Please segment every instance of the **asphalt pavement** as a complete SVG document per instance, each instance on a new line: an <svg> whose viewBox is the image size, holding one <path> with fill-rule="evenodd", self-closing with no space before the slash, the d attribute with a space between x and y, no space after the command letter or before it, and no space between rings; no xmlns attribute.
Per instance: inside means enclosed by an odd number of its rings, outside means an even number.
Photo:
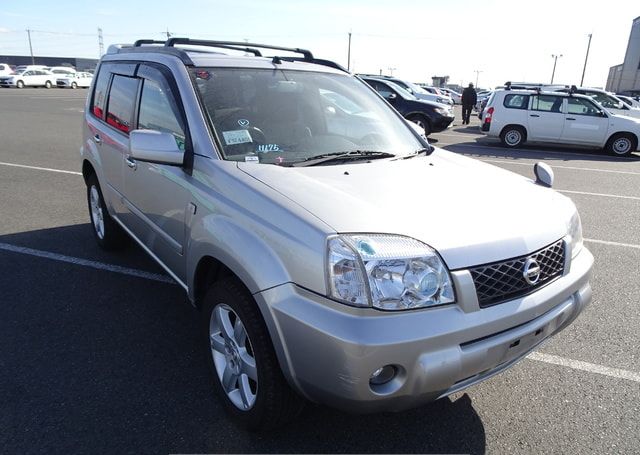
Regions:
<svg viewBox="0 0 640 455"><path fill-rule="evenodd" d="M368 453L640 453L640 228L640 154L624 159L606 156L601 151L529 145L510 151L479 133L477 119L468 128L457 121L445 132L432 135L435 145L533 178L533 163L543 160L554 167L555 188L575 201L583 220L585 244L594 254L593 302L574 324L510 370L461 393L409 412L356 416L310 404L292 426L266 434L248 434L227 417L213 391L198 330L198 313L189 306L183 290L169 281L159 268L134 244L120 253L106 253L97 247L91 233L78 152L81 141L81 115L87 90L0 89L0 446L3 453L118 453L253 452L310 453L339 452Z"/></svg>

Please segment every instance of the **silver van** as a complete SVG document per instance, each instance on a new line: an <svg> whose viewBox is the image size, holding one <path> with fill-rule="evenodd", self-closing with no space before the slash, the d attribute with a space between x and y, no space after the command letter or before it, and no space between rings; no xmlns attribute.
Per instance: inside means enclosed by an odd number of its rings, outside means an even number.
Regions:
<svg viewBox="0 0 640 455"><path fill-rule="evenodd" d="M142 40L131 46L114 47L102 58L87 99L81 156L91 222L97 243L105 249L120 248L132 237L185 290L191 303L202 313L202 341L210 357L213 385L227 409L250 429L276 427L295 417L306 399L353 412L400 411L449 395L502 372L573 321L592 299L589 279L593 258L583 243L579 214L571 200L551 189L552 171L541 164L534 180L433 147L374 90L333 62L316 58L307 50L243 43L172 38L165 42Z"/></svg>

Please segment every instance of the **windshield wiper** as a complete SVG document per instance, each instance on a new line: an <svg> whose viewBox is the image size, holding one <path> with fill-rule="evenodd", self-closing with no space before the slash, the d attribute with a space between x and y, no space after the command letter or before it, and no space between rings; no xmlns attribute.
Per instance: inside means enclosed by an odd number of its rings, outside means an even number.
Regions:
<svg viewBox="0 0 640 455"><path fill-rule="evenodd" d="M292 163L292 166L297 167L315 166L316 165L333 161L337 161L344 160L349 161L366 160L395 157L395 155L387 152L367 150L351 150L353 151L341 152L335 152L312 156L301 161Z"/></svg>
<svg viewBox="0 0 640 455"><path fill-rule="evenodd" d="M427 156L431 154L434 150L434 146L428 146L430 147L421 148L410 154L398 157L396 160L403 160L413 158L417 156L425 155Z"/></svg>

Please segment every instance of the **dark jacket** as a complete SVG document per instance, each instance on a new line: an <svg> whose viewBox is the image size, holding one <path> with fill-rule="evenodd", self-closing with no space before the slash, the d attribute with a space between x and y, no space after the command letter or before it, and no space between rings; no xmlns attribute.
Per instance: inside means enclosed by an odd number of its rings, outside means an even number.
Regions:
<svg viewBox="0 0 640 455"><path fill-rule="evenodd" d="M475 105L477 102L477 94L474 88L472 87L465 87L462 93L462 105L471 106Z"/></svg>

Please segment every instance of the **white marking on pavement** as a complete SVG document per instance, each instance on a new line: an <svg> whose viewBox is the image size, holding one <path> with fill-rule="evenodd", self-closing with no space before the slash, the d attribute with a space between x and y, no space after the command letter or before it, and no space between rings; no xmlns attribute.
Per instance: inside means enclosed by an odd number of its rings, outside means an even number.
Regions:
<svg viewBox="0 0 640 455"><path fill-rule="evenodd" d="M537 352L533 352L526 357L532 360L561 366L569 368L603 375L615 378L628 380L636 382L640 382L640 373L630 371L621 369L613 368L591 363L569 359L554 355Z"/></svg>
<svg viewBox="0 0 640 455"><path fill-rule="evenodd" d="M596 172L614 173L619 174L636 175L640 175L640 172L611 170L605 169L588 168L550 164L554 168L577 170ZM535 163L523 163L510 161L509 159L499 160L494 160L478 158L481 161L495 163L516 165L532 167Z"/></svg>
<svg viewBox="0 0 640 455"><path fill-rule="evenodd" d="M636 249L640 249L640 245L623 243L618 242L601 240L584 238L584 241L601 244L614 246L630 248Z"/></svg>
<svg viewBox="0 0 640 455"><path fill-rule="evenodd" d="M522 152L545 153L551 154L553 155L566 154L567 158L569 157L584 156L592 159L598 155L594 154L591 154L575 152L570 149L566 151L558 149L559 150L548 150L530 149L509 149L513 152ZM454 144L452 143L447 145L464 148L485 149L483 150L491 149L504 152L505 148L501 146L494 146L480 143L478 144L460 144L458 143ZM624 160L637 162L639 158L619 157L615 157L616 161ZM524 159L536 159L534 158L521 158Z"/></svg>
<svg viewBox="0 0 640 455"><path fill-rule="evenodd" d="M636 200L640 200L640 197L632 196L615 195L611 194L599 193L585 192L581 191L565 190L558 189L555 191L558 191L562 193L579 194L593 196L609 197L616 198L629 199Z"/></svg>
<svg viewBox="0 0 640 455"><path fill-rule="evenodd" d="M61 173L77 175L82 175L82 173L80 172L57 169L33 166L17 164L4 162L0 162L0 165L30 169L44 171Z"/></svg>
<svg viewBox="0 0 640 455"><path fill-rule="evenodd" d="M165 283L175 284L175 281L165 275L145 271L121 266L94 261L55 253L18 246L5 243L0 243L0 250L44 258L86 267L118 273Z"/></svg>

